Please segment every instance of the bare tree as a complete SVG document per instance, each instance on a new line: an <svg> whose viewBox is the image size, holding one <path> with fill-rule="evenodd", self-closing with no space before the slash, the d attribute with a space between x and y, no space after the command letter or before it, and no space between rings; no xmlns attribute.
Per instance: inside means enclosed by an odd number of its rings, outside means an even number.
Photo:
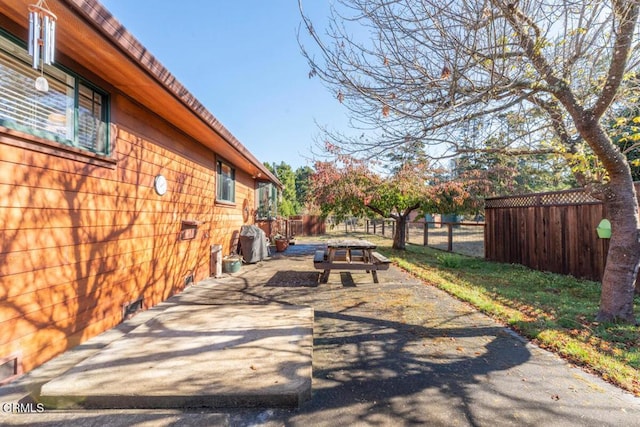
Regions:
<svg viewBox="0 0 640 427"><path fill-rule="evenodd" d="M332 142L352 152L370 156L415 142L439 147L446 146L449 153L482 150L483 136L501 134L504 139L500 149L507 154L556 153L567 160L580 184L606 204L613 230L603 282L598 319L635 322L633 310L634 286L640 262L638 205L628 161L608 136L607 125L627 102L638 103L637 96L629 95L638 81L633 72L638 63L636 26L639 6L638 0L581 1L565 0L337 0L326 32L318 33L298 0L304 24L313 42L313 50L306 48L299 37L303 53L311 67L310 76L320 76L348 109L358 126L370 130L365 138L331 134ZM589 167L588 156L593 156L602 173L596 173ZM459 138L462 132L469 133L469 126L474 126L475 139Z"/></svg>

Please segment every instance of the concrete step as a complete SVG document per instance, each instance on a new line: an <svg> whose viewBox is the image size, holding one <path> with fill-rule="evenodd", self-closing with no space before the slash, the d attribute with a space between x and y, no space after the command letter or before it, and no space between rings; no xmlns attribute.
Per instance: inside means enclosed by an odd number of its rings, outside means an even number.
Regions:
<svg viewBox="0 0 640 427"><path fill-rule="evenodd" d="M47 407L60 409L83 408L150 408L281 407L295 407L311 397L313 323L313 309L305 306L270 304L214 305L180 304L168 308L54 379L41 387L40 399Z"/></svg>

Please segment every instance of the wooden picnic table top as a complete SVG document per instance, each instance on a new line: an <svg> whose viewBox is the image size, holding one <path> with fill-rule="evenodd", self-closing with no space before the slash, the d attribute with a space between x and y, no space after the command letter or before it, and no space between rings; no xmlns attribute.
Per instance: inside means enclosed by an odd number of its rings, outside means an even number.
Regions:
<svg viewBox="0 0 640 427"><path fill-rule="evenodd" d="M366 240L360 239L332 239L327 242L327 247L331 249L375 249L376 245Z"/></svg>

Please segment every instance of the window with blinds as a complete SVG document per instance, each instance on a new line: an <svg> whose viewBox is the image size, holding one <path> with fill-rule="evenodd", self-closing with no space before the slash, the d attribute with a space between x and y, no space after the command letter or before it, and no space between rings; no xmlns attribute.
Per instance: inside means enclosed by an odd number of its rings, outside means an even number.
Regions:
<svg viewBox="0 0 640 427"><path fill-rule="evenodd" d="M108 109L108 99L106 93L100 90L78 76L59 67L45 66L43 70L34 70L31 66L31 60L26 49L0 32L0 125L64 144L99 154L109 154L107 129ZM35 79L42 75L47 79L49 87L47 93L35 89Z"/></svg>

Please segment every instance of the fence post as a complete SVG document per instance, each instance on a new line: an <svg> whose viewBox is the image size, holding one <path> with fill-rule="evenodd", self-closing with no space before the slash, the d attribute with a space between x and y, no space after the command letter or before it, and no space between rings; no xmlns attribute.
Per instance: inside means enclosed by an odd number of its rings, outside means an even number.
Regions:
<svg viewBox="0 0 640 427"><path fill-rule="evenodd" d="M383 218L381 225L381 232L382 236L385 236L385 222Z"/></svg>
<svg viewBox="0 0 640 427"><path fill-rule="evenodd" d="M366 231L366 234L369 234L369 221L367 218L365 225L366 229L365 233Z"/></svg>
<svg viewBox="0 0 640 427"><path fill-rule="evenodd" d="M448 245L447 250L448 252L452 252L453 234L453 223L447 223L448 233Z"/></svg>
<svg viewBox="0 0 640 427"><path fill-rule="evenodd" d="M374 219L373 224L373 233L375 236L376 232L377 220L376 222Z"/></svg>
<svg viewBox="0 0 640 427"><path fill-rule="evenodd" d="M423 244L424 246L428 246L428 224L425 220L423 232Z"/></svg>

